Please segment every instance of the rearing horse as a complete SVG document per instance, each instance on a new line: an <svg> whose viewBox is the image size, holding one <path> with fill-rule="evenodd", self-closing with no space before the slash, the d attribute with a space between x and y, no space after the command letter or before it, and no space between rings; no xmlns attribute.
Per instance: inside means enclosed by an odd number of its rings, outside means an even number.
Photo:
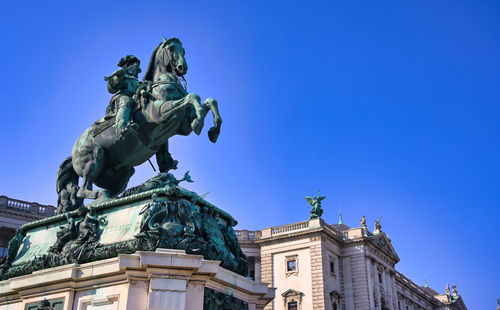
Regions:
<svg viewBox="0 0 500 310"><path fill-rule="evenodd" d="M116 196L126 189L130 177L135 173L134 167L143 163L155 154L161 173L176 167L168 151L168 139L175 135L189 135L193 130L198 136L201 132L207 112L211 109L215 125L208 132L209 140L215 143L219 134L222 121L216 100L209 98L203 103L197 94L187 92L178 79L187 73L187 64L184 57L185 51L180 40L175 37L161 42L154 51L144 77L145 81L152 82L150 92L142 91L142 96L134 96L138 103L133 115L133 120L138 126L137 130L123 136L117 137L114 123L103 129L96 127L97 123L88 128L77 140L72 151L72 156L67 158L59 167L57 179L58 209L60 213L71 211L83 205L83 199L105 199ZM78 187L79 176L83 178L82 188ZM92 189L94 184L104 189L97 191Z"/></svg>

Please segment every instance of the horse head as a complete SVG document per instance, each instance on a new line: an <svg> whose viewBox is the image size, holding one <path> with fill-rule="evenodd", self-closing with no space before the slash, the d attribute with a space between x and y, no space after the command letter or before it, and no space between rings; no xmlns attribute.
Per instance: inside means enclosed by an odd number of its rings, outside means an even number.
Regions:
<svg viewBox="0 0 500 310"><path fill-rule="evenodd" d="M187 73L188 68L186 60L184 56L185 52L181 41L177 38L173 38L167 39L163 38L163 42L158 45L152 55L148 67L144 76L144 81L157 81L160 74L169 72L182 77Z"/></svg>

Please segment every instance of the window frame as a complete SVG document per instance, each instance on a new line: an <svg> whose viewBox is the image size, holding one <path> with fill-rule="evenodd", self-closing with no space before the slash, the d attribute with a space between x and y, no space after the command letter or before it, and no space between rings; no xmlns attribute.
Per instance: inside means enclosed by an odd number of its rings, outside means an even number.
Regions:
<svg viewBox="0 0 500 310"><path fill-rule="evenodd" d="M336 259L335 257L330 255L329 258L329 264L330 276L334 278L336 278ZM332 269L333 266L333 271Z"/></svg>
<svg viewBox="0 0 500 310"><path fill-rule="evenodd" d="M299 262L298 255L296 254L292 255L290 255L285 257L285 271L286 277L293 275L298 275L299 269ZM288 270L288 263L292 261L295 261L295 270Z"/></svg>

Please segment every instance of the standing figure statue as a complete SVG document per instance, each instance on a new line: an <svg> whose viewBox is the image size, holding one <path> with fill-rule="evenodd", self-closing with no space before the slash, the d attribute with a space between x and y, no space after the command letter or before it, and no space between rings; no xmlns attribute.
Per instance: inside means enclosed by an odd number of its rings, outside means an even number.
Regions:
<svg viewBox="0 0 500 310"><path fill-rule="evenodd" d="M321 217L323 213L323 209L321 207L321 201L327 197L321 196L320 197L320 193L318 190L318 196L311 197L305 196L304 197L312 208L311 210L310 219L314 219L319 218Z"/></svg>
<svg viewBox="0 0 500 310"><path fill-rule="evenodd" d="M81 245L85 243L96 243L99 239L98 228L100 223L104 224L104 217L101 221L98 216L97 211L94 207L89 207L87 213L82 221L80 222L78 227L79 235L77 239L74 244L75 246Z"/></svg>
<svg viewBox="0 0 500 310"><path fill-rule="evenodd" d="M373 233L375 234L379 234L381 231L381 227L382 227L380 223L382 216L377 220L375 220L374 230Z"/></svg>
<svg viewBox="0 0 500 310"><path fill-rule="evenodd" d="M360 219L361 228L363 229L367 229L366 220L365 216L362 216L361 221Z"/></svg>
<svg viewBox="0 0 500 310"><path fill-rule="evenodd" d="M14 237L9 241L8 246L8 252L4 262L4 266L8 266L10 267L17 255L20 247L23 241L24 237L23 229L22 228L18 228L15 233Z"/></svg>
<svg viewBox="0 0 500 310"><path fill-rule="evenodd" d="M130 178L135 172L134 168L155 155L160 172L166 172L176 168L177 162L172 159L168 149L168 139L175 135L188 135L194 131L197 136L201 133L207 113L212 110L214 126L208 131L209 140L215 144L219 135L222 121L216 100L209 98L202 102L200 96L194 93L188 93L181 83L179 77L183 78L188 69L184 49L180 40L176 38L164 39L154 50L144 77L144 83L147 87L136 87L136 77L139 72L139 60L133 56L126 56L119 64L123 68L108 78L108 85L111 92L117 92L111 102L107 116L115 115L116 119L107 126L103 126L101 120L90 127L80 136L74 145L71 156L64 160L58 170L57 187L58 195L70 196L76 192L77 199L59 199L58 210L62 213L74 210L81 206L83 199L97 199L101 201L115 197L125 190ZM81 188L77 187L80 176L83 180ZM103 190L93 190L94 184Z"/></svg>

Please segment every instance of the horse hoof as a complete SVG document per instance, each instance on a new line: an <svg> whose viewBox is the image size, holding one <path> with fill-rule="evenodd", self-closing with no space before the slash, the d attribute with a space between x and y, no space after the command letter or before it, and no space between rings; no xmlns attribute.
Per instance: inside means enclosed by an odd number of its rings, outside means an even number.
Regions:
<svg viewBox="0 0 500 310"><path fill-rule="evenodd" d="M211 127L208 133L209 140L213 143L217 143L216 142L220 133L219 127L214 127L216 126L212 127Z"/></svg>

